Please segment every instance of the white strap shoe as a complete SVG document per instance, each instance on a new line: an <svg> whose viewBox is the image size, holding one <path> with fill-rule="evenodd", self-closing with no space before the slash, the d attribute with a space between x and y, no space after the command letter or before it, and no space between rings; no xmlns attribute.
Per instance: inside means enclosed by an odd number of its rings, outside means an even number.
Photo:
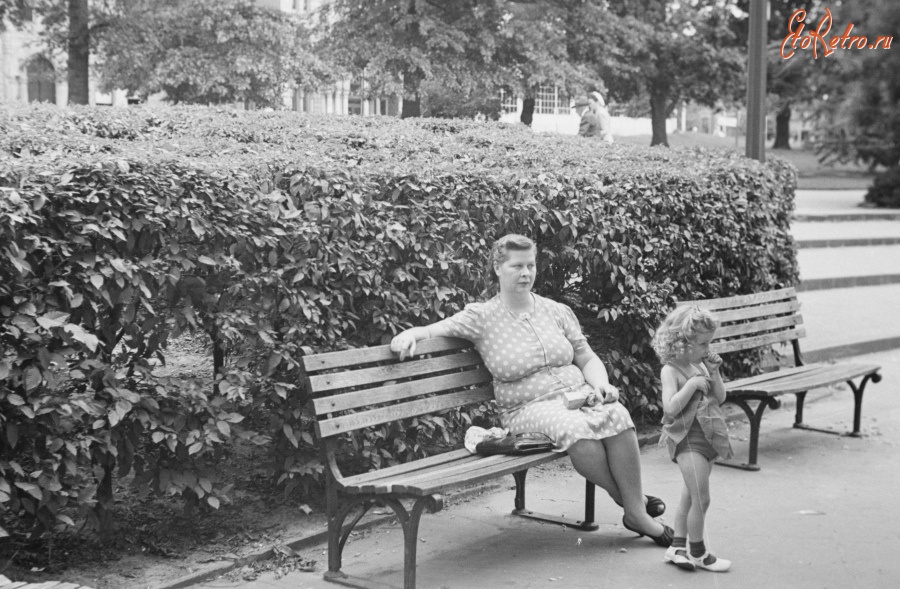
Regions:
<svg viewBox="0 0 900 589"><path fill-rule="evenodd" d="M696 567L694 563L688 558L688 552L686 547L677 547L671 546L665 551L664 560L684 570L694 571Z"/></svg>
<svg viewBox="0 0 900 589"><path fill-rule="evenodd" d="M716 559L712 563L706 564L707 559L713 556L707 551L700 557L689 556L691 562L698 568L704 569L713 572L724 572L728 571L731 565L731 561L717 557L712 557Z"/></svg>

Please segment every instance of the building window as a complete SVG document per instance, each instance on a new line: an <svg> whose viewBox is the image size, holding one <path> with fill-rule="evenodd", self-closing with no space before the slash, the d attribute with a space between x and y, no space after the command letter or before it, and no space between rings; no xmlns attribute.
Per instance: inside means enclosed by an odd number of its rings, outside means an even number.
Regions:
<svg viewBox="0 0 900 589"><path fill-rule="evenodd" d="M512 90L507 88L501 88L500 91L501 113L506 114L518 112L518 102L516 97Z"/></svg>
<svg viewBox="0 0 900 589"><path fill-rule="evenodd" d="M556 114L558 105L558 89L554 86L540 86L535 99L535 114Z"/></svg>
<svg viewBox="0 0 900 589"><path fill-rule="evenodd" d="M36 56L29 61L26 68L28 100L30 102L48 102L52 104L56 104L56 86L55 71L53 66L50 61L41 56Z"/></svg>

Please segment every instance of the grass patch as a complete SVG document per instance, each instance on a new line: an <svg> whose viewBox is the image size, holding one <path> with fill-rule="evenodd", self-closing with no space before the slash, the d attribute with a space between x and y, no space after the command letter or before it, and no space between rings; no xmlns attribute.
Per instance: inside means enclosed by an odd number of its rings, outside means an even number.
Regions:
<svg viewBox="0 0 900 589"><path fill-rule="evenodd" d="M798 189L831 190L867 189L871 184L877 169L873 171L867 166L851 162L845 163L822 164L815 153L808 149L772 149L767 146L765 154L767 158L776 157L794 165L798 171ZM699 147L719 151L735 151L742 154L745 149L745 138L741 137L736 144L735 139L700 133L688 132L668 134L669 147L676 150ZM616 141L632 145L650 145L651 135L617 136Z"/></svg>

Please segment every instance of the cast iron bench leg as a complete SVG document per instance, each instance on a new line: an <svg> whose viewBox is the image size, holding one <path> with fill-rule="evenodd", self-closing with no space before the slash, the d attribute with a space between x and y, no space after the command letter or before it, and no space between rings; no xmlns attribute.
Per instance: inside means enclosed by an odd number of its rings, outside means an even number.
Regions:
<svg viewBox="0 0 900 589"><path fill-rule="evenodd" d="M729 467L752 471L758 471L760 468L757 463L759 433L762 416L767 406L776 409L781 406L781 402L774 398L766 396L767 397L748 397L748 399L758 401L755 412L743 398L735 398L727 399L726 402L732 402L744 411L748 418L750 426L750 437L748 462L743 464L727 461L717 461L717 464Z"/></svg>
<svg viewBox="0 0 900 589"><path fill-rule="evenodd" d="M881 380L881 375L877 373L865 375L858 386L850 380L846 381L853 393L854 397L854 415L853 430L845 434L839 431L812 427L803 423L802 414L803 409L802 406L806 393L797 393L797 411L794 426L794 428L836 435L846 435L852 437L862 437L861 430L861 415L863 395L865 387L869 380L876 383Z"/></svg>
<svg viewBox="0 0 900 589"><path fill-rule="evenodd" d="M328 497L327 513L328 519L328 555L329 565L328 570L324 575L325 580L339 582L347 576L341 572L342 560L342 551L351 532L358 522L368 511L374 503L366 497L352 498L342 505L338 504L337 493L331 492ZM358 506L362 508L349 524L344 526L343 522L352 510Z"/></svg>
<svg viewBox="0 0 900 589"><path fill-rule="evenodd" d="M559 524L588 531L598 530L599 526L594 520L595 486L586 480L585 499L585 520L578 520L530 511L525 506L525 480L527 473L527 469L513 473L516 484L515 507L512 514L527 518Z"/></svg>

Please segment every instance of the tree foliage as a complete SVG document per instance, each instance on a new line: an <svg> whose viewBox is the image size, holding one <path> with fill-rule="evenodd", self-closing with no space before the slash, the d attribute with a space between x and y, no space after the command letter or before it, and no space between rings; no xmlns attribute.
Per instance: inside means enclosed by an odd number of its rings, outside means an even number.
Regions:
<svg viewBox="0 0 900 589"><path fill-rule="evenodd" d="M322 17L328 33L323 36L322 52L333 56L342 70L365 81L370 93L403 95L405 116L421 115L421 85L427 81L434 87L491 89L496 94L502 86L526 95L541 83L570 88L582 81L583 72L567 53L569 13L581 4L554 0L523 2L504 0L456 0L438 3L419 0L380 0L362 3L354 0L337 0Z"/></svg>
<svg viewBox="0 0 900 589"><path fill-rule="evenodd" d="M826 59L832 60L829 93L825 111L827 118L825 137L821 146L827 159L856 160L875 166L891 167L900 164L900 53L893 47L888 49L839 50ZM900 38L900 4L881 0L845 0L836 12L838 22L855 24L855 34L866 34L871 44L874 37L881 35L893 36L895 44Z"/></svg>
<svg viewBox="0 0 900 589"><path fill-rule="evenodd" d="M649 107L653 132L651 145L668 145L665 122L682 100L689 100L711 106L738 99L745 87L744 68L745 57L728 25L733 17L729 3L715 0L696 0L681 3L668 0L609 0L607 10L598 3L589 22L599 26L593 35L589 29L582 33L585 45L596 58L597 72L606 80L610 96L620 101L641 100Z"/></svg>
<svg viewBox="0 0 900 589"><path fill-rule="evenodd" d="M285 92L292 88L311 88L328 78L322 62L311 53L310 32L294 15L258 6L251 0L230 0L210 3L199 0L138 0L112 18L100 58L103 85L107 88L124 88L143 95L164 91L169 100L176 103L219 103L243 101L259 106L283 107Z"/></svg>

